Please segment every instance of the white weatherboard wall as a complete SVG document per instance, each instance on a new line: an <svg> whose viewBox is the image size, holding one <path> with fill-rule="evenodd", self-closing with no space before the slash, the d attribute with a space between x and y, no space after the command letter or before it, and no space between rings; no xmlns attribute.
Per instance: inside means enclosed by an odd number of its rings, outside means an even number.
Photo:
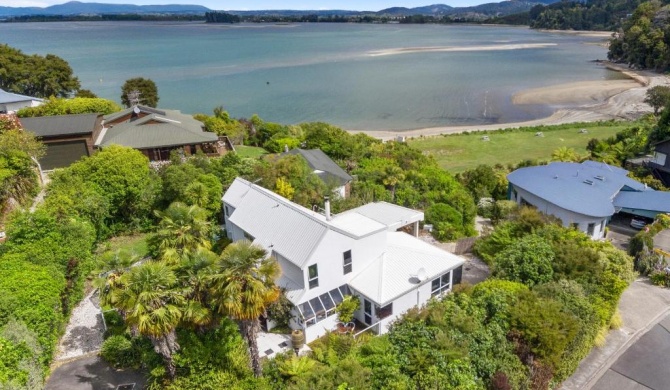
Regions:
<svg viewBox="0 0 670 390"><path fill-rule="evenodd" d="M304 282L303 273L299 267L292 263L282 256L276 253L273 253L275 258L277 259L281 269L282 275L290 279L301 287L305 286Z"/></svg>
<svg viewBox="0 0 670 390"><path fill-rule="evenodd" d="M570 211L560 207L537 196L513 185L513 189L518 193L516 199L511 199L520 204L522 199L536 208L543 213L555 216L560 219L565 227L569 227L574 223L578 224L578 229L587 234L589 223L595 223L594 233L590 238L597 239L603 238L604 234L604 229L609 218L588 216Z"/></svg>

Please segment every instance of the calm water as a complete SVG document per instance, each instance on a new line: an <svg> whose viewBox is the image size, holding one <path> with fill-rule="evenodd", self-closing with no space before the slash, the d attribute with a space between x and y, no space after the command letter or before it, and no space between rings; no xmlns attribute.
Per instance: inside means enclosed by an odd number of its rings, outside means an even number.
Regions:
<svg viewBox="0 0 670 390"><path fill-rule="evenodd" d="M54 53L68 61L85 87L102 97L120 101L120 88L125 80L134 77L152 78L159 85L160 107L180 109L185 113L210 112L221 104L235 117L248 117L256 113L266 120L289 124L307 121L324 121L350 129L407 129L454 124L476 124L525 120L549 115L553 108L540 106L512 106L510 96L523 89L567 82L620 77L593 64L590 60L606 58L606 48L594 44L600 39L535 32L526 28L475 26L309 24L289 26L261 25L224 26L195 23L80 22L61 23L0 24L0 41L29 53ZM371 57L370 51L398 48L437 46L467 47L517 44L552 44L530 49L411 53Z"/></svg>

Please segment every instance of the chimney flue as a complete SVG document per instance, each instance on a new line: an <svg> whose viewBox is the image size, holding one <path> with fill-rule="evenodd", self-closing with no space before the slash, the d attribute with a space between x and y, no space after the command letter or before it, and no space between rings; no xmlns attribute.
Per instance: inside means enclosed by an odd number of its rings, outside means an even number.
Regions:
<svg viewBox="0 0 670 390"><path fill-rule="evenodd" d="M326 220L330 221L331 219L330 201L328 196L327 196L325 197L324 198L324 208L325 212Z"/></svg>

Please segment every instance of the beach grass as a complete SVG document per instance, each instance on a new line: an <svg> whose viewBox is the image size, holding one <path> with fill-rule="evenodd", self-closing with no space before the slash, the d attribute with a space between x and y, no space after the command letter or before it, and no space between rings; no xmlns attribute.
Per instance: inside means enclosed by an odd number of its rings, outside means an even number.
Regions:
<svg viewBox="0 0 670 390"><path fill-rule="evenodd" d="M601 122L599 123L580 123L551 126L541 126L493 131L474 132L430 137L419 137L408 140L409 144L427 154L434 156L441 167L453 173L458 173L475 167L481 164L494 165L499 163L504 165L515 164L528 159L548 161L555 150L563 146L574 149L578 154L586 154L586 145L591 138L603 139L613 136L618 132L632 126L632 122ZM580 133L581 129L586 129L587 133ZM485 135L490 140L484 141ZM538 131L543 134L537 136Z"/></svg>
<svg viewBox="0 0 670 390"><path fill-rule="evenodd" d="M257 158L267 153L267 151L262 148L258 147L240 145L235 147L236 152L240 157L247 158Z"/></svg>

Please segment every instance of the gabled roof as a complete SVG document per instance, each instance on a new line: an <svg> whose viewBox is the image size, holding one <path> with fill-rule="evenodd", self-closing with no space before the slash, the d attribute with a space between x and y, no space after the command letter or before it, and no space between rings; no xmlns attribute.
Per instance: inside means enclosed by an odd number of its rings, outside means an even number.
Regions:
<svg viewBox="0 0 670 390"><path fill-rule="evenodd" d="M314 149L308 150L296 148L298 149L293 149L283 154L299 155L303 157L311 168L316 171L317 175L325 182L328 183L333 182L341 186L354 179L350 175L339 166L320 149Z"/></svg>
<svg viewBox="0 0 670 390"><path fill-rule="evenodd" d="M619 191L645 191L649 190L645 185L626 176L628 172L624 169L593 161L587 161L583 163L554 162L548 165L522 168L514 171L507 176L510 183L564 209L584 215L598 217L605 217L613 215L615 211L612 201Z"/></svg>
<svg viewBox="0 0 670 390"><path fill-rule="evenodd" d="M130 119L123 122L111 125L104 133L97 144L103 147L114 144L140 149L186 145L191 145L218 141L218 136L214 133L204 131L202 123L194 119L190 115L186 115L177 110L158 110L141 106L135 106L122 111L105 116L105 121L109 123L129 115ZM139 118L138 113L143 113L146 115Z"/></svg>
<svg viewBox="0 0 670 390"><path fill-rule="evenodd" d="M235 209L229 217L230 221L255 238L255 242L275 251L301 268L305 265L314 250L329 230L355 239L357 239L387 230L387 226L363 215L355 213L344 213L335 215L329 220L323 215L294 203L271 191L240 178L236 178L223 197L223 201Z"/></svg>
<svg viewBox="0 0 670 390"><path fill-rule="evenodd" d="M93 132L100 123L101 115L97 114L80 114L76 115L64 115L37 117L19 118L23 128L27 131L33 132L37 137L49 137L67 135L89 134Z"/></svg>
<svg viewBox="0 0 670 390"><path fill-rule="evenodd" d="M417 274L422 267L425 271L426 279L421 283L429 283L433 279L463 264L463 258L451 253L442 250L436 247L402 232L388 232L386 251L378 258L353 278L349 283L352 288L383 306L418 286Z"/></svg>
<svg viewBox="0 0 670 390"><path fill-rule="evenodd" d="M19 102L32 101L43 101L43 99L28 96L9 92L0 89L0 104L15 103Z"/></svg>
<svg viewBox="0 0 670 390"><path fill-rule="evenodd" d="M652 211L666 213L670 213L670 192L648 190L643 192L625 191L619 193L614 199L614 207L618 209L622 208Z"/></svg>

